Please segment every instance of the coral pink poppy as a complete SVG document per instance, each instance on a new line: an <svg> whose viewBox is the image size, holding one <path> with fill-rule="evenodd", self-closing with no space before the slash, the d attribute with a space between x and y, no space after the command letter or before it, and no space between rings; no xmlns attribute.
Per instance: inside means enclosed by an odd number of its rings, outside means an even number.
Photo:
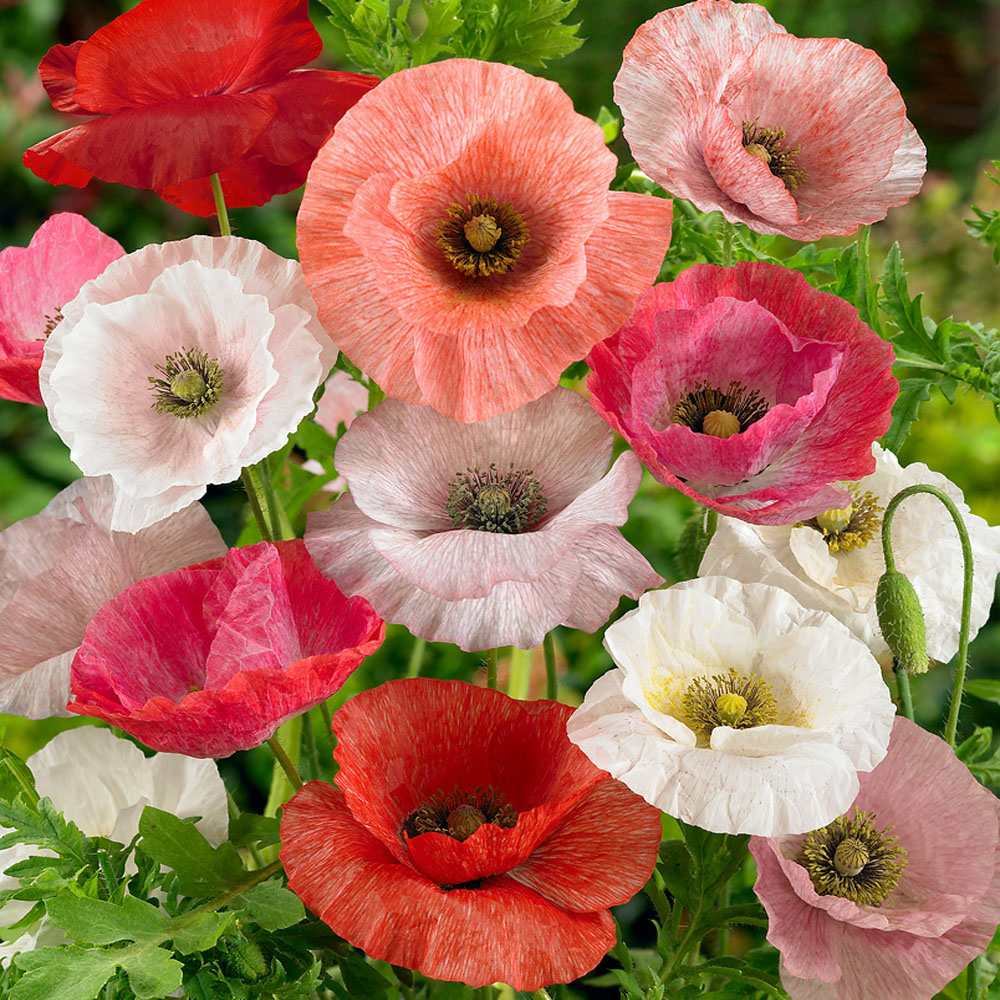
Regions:
<svg viewBox="0 0 1000 1000"><path fill-rule="evenodd" d="M891 373L893 349L859 320L855 307L834 295L818 292L796 271L765 263L742 263L729 269L695 264L673 282L659 284L641 298L634 316L617 334L594 348L587 360L594 371L588 382L594 407L631 445L655 478L719 512L754 523L789 523L849 504L849 495L833 481L854 481L874 471L871 442L888 428L898 385Z"/></svg>
<svg viewBox="0 0 1000 1000"><path fill-rule="evenodd" d="M481 420L536 398L556 384L563 369L626 321L639 294L655 280L670 238L671 206L668 201L606 190L618 164L597 124L575 113L569 98L557 85L508 66L455 58L394 74L352 108L311 169L298 219L298 245L306 279L318 304L321 320L347 355L390 395L464 421Z"/></svg>
<svg viewBox="0 0 1000 1000"><path fill-rule="evenodd" d="M62 318L61 307L74 298L83 284L101 273L107 265L125 252L118 242L104 234L83 217L72 213L60 213L51 217L36 231L27 248L9 247L0 252L0 398L42 405L38 376L46 337Z"/></svg>
<svg viewBox="0 0 1000 1000"><path fill-rule="evenodd" d="M92 620L72 666L70 711L105 719L155 749L201 757L223 757L253 747L270 737L282 722L309 709L335 692L363 658L378 648L384 636L384 625L364 599L348 599L317 571L300 540L232 549L222 558L142 581L106 604Z"/></svg>
<svg viewBox="0 0 1000 1000"><path fill-rule="evenodd" d="M323 42L308 18L306 0L221 0L207 4L197 0L144 0L84 41L50 49L38 69L55 110L72 114L98 116L32 146L23 156L24 165L49 183L85 186L91 178L151 189L188 212L206 217L216 211L208 177L218 173L229 206L259 205L302 184L316 152L345 111L378 82L377 78L322 70L295 70L319 55Z"/></svg>
<svg viewBox="0 0 1000 1000"><path fill-rule="evenodd" d="M443 979L479 986L499 980L523 991L573 979L592 969L616 939L609 907L626 901L640 889L652 871L661 834L659 812L589 762L565 736L569 707L550 701L525 702L462 682L415 679L393 681L355 696L334 715L338 787L310 781L283 809L281 856L293 891L337 933L372 957Z"/></svg>
<svg viewBox="0 0 1000 1000"><path fill-rule="evenodd" d="M69 693L70 666L91 619L102 605L138 580L225 554L226 544L202 505L195 503L132 535L110 530L114 491L110 477L81 478L62 491L38 514L12 524L0 533L0 668L0 711L35 718L67 714L65 708Z"/></svg>
<svg viewBox="0 0 1000 1000"><path fill-rule="evenodd" d="M532 403L483 421L463 425L432 410L389 399L357 418L338 444L335 463L352 490L327 511L309 515L305 542L318 565L345 593L365 596L386 620L406 625L414 635L477 650L511 643L524 649L539 645L548 631L559 623L593 632L605 623L624 593L634 598L662 581L642 555L618 532L641 479L641 465L631 453L621 454L609 471L614 436L577 393L559 386Z"/></svg>
<svg viewBox="0 0 1000 1000"><path fill-rule="evenodd" d="M876 53L844 39L801 39L787 33L761 5L720 0L701 0L661 12L640 27L627 47L615 85L615 99L623 112L623 132L641 169L666 188L706 211L719 210L730 222L742 222L760 233L781 233L804 242L828 234L846 234L885 217L888 208L905 203L919 191L925 167L925 149L907 116L902 98Z"/></svg>
<svg viewBox="0 0 1000 1000"><path fill-rule="evenodd" d="M904 718L896 718L887 756L871 773L860 775L860 790L851 812L809 835L750 840L758 871L755 889L770 917L767 937L781 952L781 981L793 1000L929 1000L989 945L1000 918L1000 841L997 798L975 780L948 745Z"/></svg>

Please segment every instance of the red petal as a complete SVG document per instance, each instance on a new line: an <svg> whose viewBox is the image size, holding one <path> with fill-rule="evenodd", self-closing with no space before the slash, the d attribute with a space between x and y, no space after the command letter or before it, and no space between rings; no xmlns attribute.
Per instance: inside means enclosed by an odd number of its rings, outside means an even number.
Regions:
<svg viewBox="0 0 1000 1000"><path fill-rule="evenodd" d="M354 696L335 714L333 728L338 737L339 783L354 815L402 861L408 856L400 832L407 818L434 794L459 789L468 792L493 786L520 815L518 823L524 832L508 831L510 856L523 858L589 788L606 777L566 737L565 724L571 708L548 701L523 702L462 681L392 681ZM458 848L448 848L449 855L462 871L477 863L476 834ZM424 860L431 845L421 846L419 856Z"/></svg>
<svg viewBox="0 0 1000 1000"><path fill-rule="evenodd" d="M371 956L444 980L457 980L474 987L501 980L519 990L533 990L555 982L569 982L593 968L615 940L613 921L606 910L583 914L567 914L506 876L488 880L478 888L446 891L395 860L390 853L353 818L340 791L323 782L309 782L283 808L281 857L294 892L336 932Z"/></svg>
<svg viewBox="0 0 1000 1000"><path fill-rule="evenodd" d="M0 398L39 405L43 405L38 383L38 374L41 362L41 358L28 358L10 357L0 359Z"/></svg>
<svg viewBox="0 0 1000 1000"><path fill-rule="evenodd" d="M202 757L223 756L258 745L286 719L308 709L337 690L362 659L376 649L384 636L384 625L362 598L346 599L312 564L300 540L230 550L226 557L138 582L103 607L93 620L73 665L71 687L76 698L69 710L108 720L156 749Z"/></svg>
<svg viewBox="0 0 1000 1000"><path fill-rule="evenodd" d="M154 108L124 111L76 126L31 147L23 156L24 164L38 176L54 184L65 183L83 187L90 176L135 187L158 188L221 171L237 162L265 129L276 111L273 100L266 95L243 94L214 96L181 100Z"/></svg>
<svg viewBox="0 0 1000 1000"><path fill-rule="evenodd" d="M289 71L315 58L322 49L321 39L308 17L306 0L256 0L251 4L238 0L146 0L92 35L78 55L76 101L96 113L110 113L137 107L151 107L187 98L239 93L277 81Z"/></svg>
<svg viewBox="0 0 1000 1000"><path fill-rule="evenodd" d="M524 863L509 872L510 877L539 893L561 908L572 911L589 912L626 902L644 885L653 871L662 834L660 812L618 781L608 779L596 786L587 794Z"/></svg>
<svg viewBox="0 0 1000 1000"><path fill-rule="evenodd" d="M50 48L39 65L38 70L40 78L54 108L58 111L69 113L89 113L78 104L74 96L77 85L76 64L80 47L86 43L78 41L69 46L57 45Z"/></svg>

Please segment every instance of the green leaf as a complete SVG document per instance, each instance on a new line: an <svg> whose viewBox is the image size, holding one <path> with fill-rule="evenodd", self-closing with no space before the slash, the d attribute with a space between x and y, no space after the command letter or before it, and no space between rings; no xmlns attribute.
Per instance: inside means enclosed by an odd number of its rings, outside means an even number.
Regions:
<svg viewBox="0 0 1000 1000"><path fill-rule="evenodd" d="M346 955L338 957L338 963L346 988L352 996L357 997L373 998L384 996L393 983L374 967L361 955L352 952Z"/></svg>
<svg viewBox="0 0 1000 1000"><path fill-rule="evenodd" d="M120 906L103 900L64 893L51 900L47 908L50 918L72 938L95 945L106 945L127 940L160 942L171 919L151 904L127 895Z"/></svg>
<svg viewBox="0 0 1000 1000"><path fill-rule="evenodd" d="M235 919L235 914L230 911L222 912L204 912L199 914L195 920L180 929L172 932L171 937L175 950L185 955L203 951L213 947L221 936L231 925ZM174 923L180 923L186 918L178 918Z"/></svg>
<svg viewBox="0 0 1000 1000"><path fill-rule="evenodd" d="M311 419L305 419L300 424L295 435L295 445L305 453L308 458L318 462L328 471L334 471L333 457L337 441L327 430Z"/></svg>
<svg viewBox="0 0 1000 1000"><path fill-rule="evenodd" d="M166 949L156 947L144 949L133 954L128 954L120 963L127 973L130 985L135 995L141 1000L166 997L181 986L183 967ZM111 956L121 954L120 952L110 952Z"/></svg>
<svg viewBox="0 0 1000 1000"><path fill-rule="evenodd" d="M964 688L965 692L981 699L1000 704L1000 680L990 679L974 679L966 682Z"/></svg>
<svg viewBox="0 0 1000 1000"><path fill-rule="evenodd" d="M13 802L19 794L23 793L28 805L37 805L38 797L32 772L21 758L5 747L0 746L0 800Z"/></svg>
<svg viewBox="0 0 1000 1000"><path fill-rule="evenodd" d="M140 840L139 845L146 855L174 870L179 890L184 895L206 897L214 896L231 889L242 881L247 874L235 847L229 841L214 849L193 823L186 823L169 813L146 805L139 823Z"/></svg>
<svg viewBox="0 0 1000 1000"><path fill-rule="evenodd" d="M273 931L293 926L305 918L305 910L300 900L293 892L281 885L278 880L272 880L255 886L235 899L232 906L245 908L254 921L267 930Z"/></svg>
<svg viewBox="0 0 1000 1000"><path fill-rule="evenodd" d="M230 820L230 840L236 847L245 847L255 844L260 847L268 846L280 843L280 821L275 817L268 817L248 812L241 812L238 817Z"/></svg>
<svg viewBox="0 0 1000 1000"><path fill-rule="evenodd" d="M964 762L976 761L989 751L993 738L992 727L977 727L972 734L957 747L955 752L957 757Z"/></svg>
<svg viewBox="0 0 1000 1000"><path fill-rule="evenodd" d="M45 948L17 954L13 960L15 965L27 973L14 987L9 1000L93 1000L117 968L116 953L76 947L64 948Z"/></svg>
<svg viewBox="0 0 1000 1000"><path fill-rule="evenodd" d="M679 840L668 840L661 844L659 850L659 861L657 869L663 879L666 890L674 897L690 908L694 887L692 883L692 857L684 843Z"/></svg>
<svg viewBox="0 0 1000 1000"><path fill-rule="evenodd" d="M621 121L619 117L612 113L606 106L602 105L598 112L596 120L597 124L601 127L604 133L605 143L609 144L615 141L618 137L620 130Z"/></svg>
<svg viewBox="0 0 1000 1000"><path fill-rule="evenodd" d="M916 420L920 404L928 399L930 394L929 389L931 383L924 377L901 379L899 393L892 409L892 424L882 439L883 446L894 453L898 451L909 432L912 423Z"/></svg>
<svg viewBox="0 0 1000 1000"><path fill-rule="evenodd" d="M899 333L891 338L896 346L919 357L943 363L949 359L946 330L939 332L938 325L922 316L921 293L911 299L909 294L906 273L898 243L894 243L886 258L880 281L884 295L880 306L898 328Z"/></svg>
<svg viewBox="0 0 1000 1000"><path fill-rule="evenodd" d="M28 843L51 849L63 858L75 861L83 868L87 864L82 833L74 824L65 820L48 798L42 798L33 806L26 805L22 796L15 803L0 801L0 825L14 828L12 832L0 838L0 849L19 843Z"/></svg>

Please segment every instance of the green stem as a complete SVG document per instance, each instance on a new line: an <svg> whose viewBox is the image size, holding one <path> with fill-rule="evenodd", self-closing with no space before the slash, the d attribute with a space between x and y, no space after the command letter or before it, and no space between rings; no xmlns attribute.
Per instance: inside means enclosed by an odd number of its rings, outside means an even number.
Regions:
<svg viewBox="0 0 1000 1000"><path fill-rule="evenodd" d="M288 779L292 786L296 791L301 788L303 784L295 766L282 745L275 736L271 736L267 741L278 763L284 771Z"/></svg>
<svg viewBox="0 0 1000 1000"><path fill-rule="evenodd" d="M250 507L263 540L271 542L275 540L271 532L269 521L265 515L262 503L263 495L259 480L259 474L254 466L248 466L243 469L241 477L244 485Z"/></svg>
<svg viewBox="0 0 1000 1000"><path fill-rule="evenodd" d="M318 778L320 774L320 762L313 724L312 714L308 712L303 717L302 744L302 756L308 763L312 778Z"/></svg>
<svg viewBox="0 0 1000 1000"><path fill-rule="evenodd" d="M723 221L722 242L722 267L731 267L733 263L733 231L731 225L727 222Z"/></svg>
<svg viewBox="0 0 1000 1000"><path fill-rule="evenodd" d="M210 176L210 182L215 204L220 230L220 236L231 236L231 228L220 180L218 174L214 173Z"/></svg>
<svg viewBox="0 0 1000 1000"><path fill-rule="evenodd" d="M900 666L895 674L904 717L914 722L914 712L909 677L909 671L904 667Z"/></svg>
<svg viewBox="0 0 1000 1000"><path fill-rule="evenodd" d="M966 1000L979 1000L979 991L978 987L979 977L979 972L982 956L977 956L968 966L966 972L967 979L966 986Z"/></svg>
<svg viewBox="0 0 1000 1000"><path fill-rule="evenodd" d="M552 1000L551 996L545 988L541 988L531 993L532 1000Z"/></svg>
<svg viewBox="0 0 1000 1000"><path fill-rule="evenodd" d="M289 539L294 537L290 524L278 500L274 489L272 476L268 457L264 457L257 465L264 498L262 509L269 522L271 532L273 539Z"/></svg>
<svg viewBox="0 0 1000 1000"><path fill-rule="evenodd" d="M546 699L557 700L558 696L558 688L556 670L556 664L554 640L554 633L550 631L544 638L543 645L546 673Z"/></svg>
<svg viewBox="0 0 1000 1000"><path fill-rule="evenodd" d="M896 510L903 500L918 493L928 493L941 501L949 512L958 532L963 555L964 571L963 594L960 628L960 635L953 687L945 731L945 739L954 749L956 742L957 727L963 692L967 665L973 590L973 560L970 540L961 514L953 500L939 488L926 484L915 484L904 489L894 496L887 506L882 525L882 539L887 571L892 572L895 568L891 547L890 525Z"/></svg>
<svg viewBox="0 0 1000 1000"><path fill-rule="evenodd" d="M328 703L324 700L319 706L321 714L323 718L324 724L328 737L332 737L332 715Z"/></svg>
<svg viewBox="0 0 1000 1000"><path fill-rule="evenodd" d="M486 661L487 679L487 687L494 690L497 688L498 666L498 648L493 648L487 651Z"/></svg>
<svg viewBox="0 0 1000 1000"><path fill-rule="evenodd" d="M406 677L411 678L419 676L422 665L426 647L426 640L422 638L416 638L412 647L408 663Z"/></svg>
<svg viewBox="0 0 1000 1000"><path fill-rule="evenodd" d="M713 509L707 509L704 523L705 541L706 548L711 541L717 528L718 520L718 512Z"/></svg>
<svg viewBox="0 0 1000 1000"><path fill-rule="evenodd" d="M730 940L730 927L729 923L725 923L718 929L717 952L718 956L725 957L729 954ZM730 905L731 899L731 882L727 882L723 888L719 903L719 908L724 910Z"/></svg>
<svg viewBox="0 0 1000 1000"><path fill-rule="evenodd" d="M652 902L661 926L669 926L671 918L671 905L657 879L655 870L645 885L643 890Z"/></svg>
<svg viewBox="0 0 1000 1000"><path fill-rule="evenodd" d="M530 692L532 657L532 652L513 647L510 652L507 692L511 697L523 700L527 698Z"/></svg>

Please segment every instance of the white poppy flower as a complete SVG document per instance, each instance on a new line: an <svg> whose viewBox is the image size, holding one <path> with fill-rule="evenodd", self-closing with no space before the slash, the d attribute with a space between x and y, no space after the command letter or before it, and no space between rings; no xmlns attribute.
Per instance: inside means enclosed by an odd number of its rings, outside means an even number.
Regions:
<svg viewBox="0 0 1000 1000"><path fill-rule="evenodd" d="M70 448L72 458L87 476L111 475L117 488L111 529L135 532L203 496L207 484L233 481L243 469L280 447L312 407L312 394L337 355L320 325L298 264L275 255L260 244L236 238L193 237L181 242L147 246L114 262L63 308L64 318L48 337L39 378L51 424Z"/></svg>
<svg viewBox="0 0 1000 1000"><path fill-rule="evenodd" d="M133 744L108 730L86 725L60 733L27 760L40 796L46 797L87 836L103 836L127 845L136 836L143 807L151 805L182 818L199 817L196 827L215 846L228 838L228 809L225 789L214 760L190 758L180 754L158 753L148 758ZM13 954L63 940L60 932L44 918L16 940L0 945L0 963ZM17 879L1 873L29 856L49 856L51 852L33 845L19 844L0 851L0 890L17 888ZM5 927L25 917L33 904L28 901L13 900L0 907L0 920ZM130 861L127 870L135 872L135 865Z"/></svg>
<svg viewBox="0 0 1000 1000"><path fill-rule="evenodd" d="M595 763L654 805L682 821L716 832L772 836L809 831L826 824L846 810L858 792L857 770L870 771L885 755L895 710L876 661L866 646L827 613L808 610L778 588L713 577L689 581L643 595L637 608L605 630L605 646L619 667L598 678L568 723L569 738Z"/></svg>
<svg viewBox="0 0 1000 1000"><path fill-rule="evenodd" d="M875 599L877 581L885 570L880 535L882 513L893 496L906 487L923 482L940 488L954 500L965 520L973 552L974 576L971 634L975 634L988 618L997 574L1000 569L1000 530L970 512L958 487L920 462L902 468L894 454L874 444L875 472L849 487L855 502L847 511L831 511L803 525L763 526L722 517L703 558L699 575L724 575L746 582L760 582L784 588L806 607L829 612L848 627L882 659L890 654L878 626ZM909 577L920 599L926 623L928 654L936 660L949 661L958 649L964 571L960 544L952 519L938 499L920 493L903 501L892 520L892 538L895 566Z"/></svg>

